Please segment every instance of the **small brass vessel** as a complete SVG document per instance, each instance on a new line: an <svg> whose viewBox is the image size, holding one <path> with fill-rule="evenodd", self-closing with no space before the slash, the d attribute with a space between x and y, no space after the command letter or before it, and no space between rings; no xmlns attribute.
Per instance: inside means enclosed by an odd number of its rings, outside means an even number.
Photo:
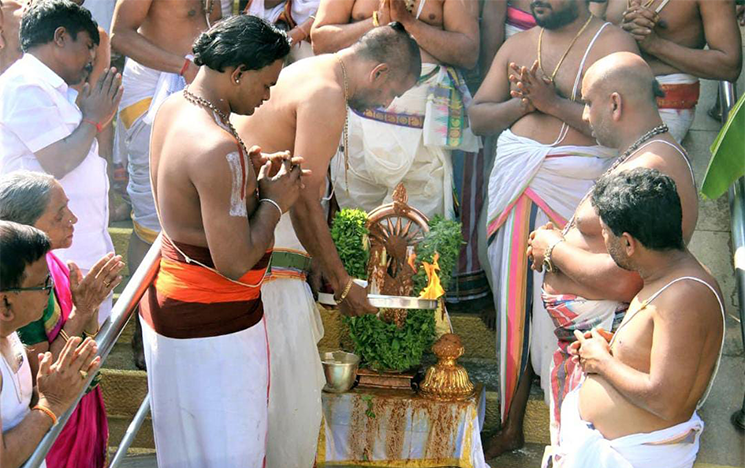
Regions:
<svg viewBox="0 0 745 468"><path fill-rule="evenodd" d="M464 348L458 335L449 333L442 336L433 346L432 351L438 358L438 362L427 370L425 377L420 386L420 393L427 398L441 401L462 401L474 395L474 386L468 376L466 369L456 363L456 360L464 354Z"/></svg>

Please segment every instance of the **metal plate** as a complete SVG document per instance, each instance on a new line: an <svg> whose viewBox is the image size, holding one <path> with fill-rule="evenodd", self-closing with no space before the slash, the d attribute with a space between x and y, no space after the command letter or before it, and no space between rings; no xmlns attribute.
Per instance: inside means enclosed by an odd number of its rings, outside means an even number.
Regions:
<svg viewBox="0 0 745 468"><path fill-rule="evenodd" d="M371 294L367 296L371 305L378 308L395 309L425 309L432 310L437 309L437 300L425 299L420 299L415 297L401 296L392 296ZM319 302L322 304L335 306L336 303L332 294L324 293L319 293Z"/></svg>

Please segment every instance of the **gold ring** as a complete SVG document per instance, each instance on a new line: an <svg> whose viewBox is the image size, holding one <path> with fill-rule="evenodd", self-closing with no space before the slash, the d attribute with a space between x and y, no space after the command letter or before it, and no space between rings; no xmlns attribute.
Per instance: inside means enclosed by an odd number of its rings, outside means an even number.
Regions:
<svg viewBox="0 0 745 468"><path fill-rule="evenodd" d="M83 380L87 379L88 373L86 371L82 370L79 370L80 374Z"/></svg>
<svg viewBox="0 0 745 468"><path fill-rule="evenodd" d="M112 282L104 282L105 287L108 288L110 287L111 283Z"/></svg>

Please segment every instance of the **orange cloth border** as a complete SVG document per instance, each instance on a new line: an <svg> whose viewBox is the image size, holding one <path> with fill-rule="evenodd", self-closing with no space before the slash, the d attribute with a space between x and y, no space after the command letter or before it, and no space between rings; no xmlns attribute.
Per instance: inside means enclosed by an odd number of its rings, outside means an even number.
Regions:
<svg viewBox="0 0 745 468"><path fill-rule="evenodd" d="M693 109L697 104L700 93L700 81L694 83L686 84L664 84L659 86L666 95L661 98L657 98L657 104L659 109Z"/></svg>

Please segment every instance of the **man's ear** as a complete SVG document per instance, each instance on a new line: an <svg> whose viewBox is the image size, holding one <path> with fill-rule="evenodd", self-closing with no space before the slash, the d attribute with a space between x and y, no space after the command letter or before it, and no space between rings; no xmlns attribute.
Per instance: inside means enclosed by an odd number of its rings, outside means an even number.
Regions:
<svg viewBox="0 0 745 468"><path fill-rule="evenodd" d="M69 40L69 35L64 27L59 27L54 31L53 40L56 45L60 47L64 47L65 43Z"/></svg>
<svg viewBox="0 0 745 468"><path fill-rule="evenodd" d="M624 232L620 238L621 247L625 250L627 256L630 257L634 255L639 248L640 245L639 242L628 233Z"/></svg>
<svg viewBox="0 0 745 468"><path fill-rule="evenodd" d="M8 322L14 319L14 314L10 297L10 295L6 293L0 293L0 322Z"/></svg>
<svg viewBox="0 0 745 468"><path fill-rule="evenodd" d="M380 63L371 71L370 76L371 82L374 84L384 83L387 79L390 68L387 63Z"/></svg>
<svg viewBox="0 0 745 468"><path fill-rule="evenodd" d="M611 110L611 114L614 121L620 121L622 114L622 97L616 91L610 95Z"/></svg>
<svg viewBox="0 0 745 468"><path fill-rule="evenodd" d="M240 84L240 81L245 71L245 69L244 65L240 65L235 68L230 77L233 84Z"/></svg>

